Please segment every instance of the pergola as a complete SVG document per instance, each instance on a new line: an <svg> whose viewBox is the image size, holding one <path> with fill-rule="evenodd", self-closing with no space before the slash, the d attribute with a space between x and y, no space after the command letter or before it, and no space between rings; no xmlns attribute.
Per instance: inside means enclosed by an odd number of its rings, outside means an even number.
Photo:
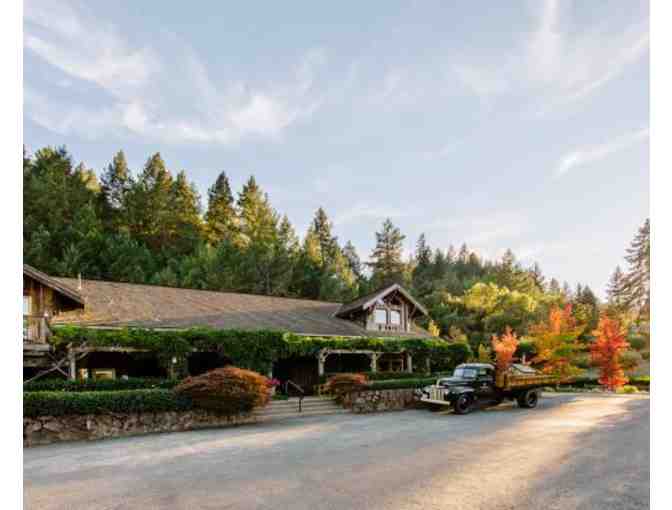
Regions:
<svg viewBox="0 0 672 510"><path fill-rule="evenodd" d="M371 372L378 372L378 359L385 354L390 354L405 355L406 359L406 372L412 373L412 358L410 352L405 351L383 352L367 350L330 349L326 348L317 352L318 368L318 375L321 376L325 374L325 365L327 357L332 354L361 354L369 357L370 361Z"/></svg>

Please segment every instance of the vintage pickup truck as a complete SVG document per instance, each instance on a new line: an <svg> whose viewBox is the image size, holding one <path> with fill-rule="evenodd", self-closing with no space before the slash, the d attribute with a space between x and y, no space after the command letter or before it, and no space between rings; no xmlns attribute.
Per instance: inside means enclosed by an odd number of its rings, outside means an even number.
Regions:
<svg viewBox="0 0 672 510"><path fill-rule="evenodd" d="M435 385L427 386L418 390L421 401L432 406L452 406L456 414L467 414L475 407L481 407L497 405L506 400L516 400L519 406L525 408L536 408L540 394L540 388L556 384L560 381L557 376L542 374L527 365L514 364L506 371L497 371L493 365L485 363L466 363L456 367L452 376L438 379Z"/></svg>

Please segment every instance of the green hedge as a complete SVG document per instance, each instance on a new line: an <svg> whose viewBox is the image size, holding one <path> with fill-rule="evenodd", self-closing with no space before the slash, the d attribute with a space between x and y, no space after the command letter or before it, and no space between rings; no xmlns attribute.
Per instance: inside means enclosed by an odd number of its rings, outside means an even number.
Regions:
<svg viewBox="0 0 672 510"><path fill-rule="evenodd" d="M182 366L191 351L217 351L229 357L235 365L262 373L267 373L275 360L297 356L314 356L320 349L367 350L379 352L389 352L408 351L414 358L414 365L421 367L427 358L439 370L451 370L456 365L467 361L472 354L468 344L452 343L436 338L399 339L394 338L306 337L280 331L261 330L253 331L195 328L178 331L160 331L148 329L129 329L111 330L94 329L72 326L56 327L51 342L58 346L85 344L89 347L128 347L155 352L164 366L170 366L172 357L177 357Z"/></svg>
<svg viewBox="0 0 672 510"><path fill-rule="evenodd" d="M435 377L431 377L408 379L395 380L373 381L369 383L369 389L374 390L406 389L414 388L418 388L434 384L439 376Z"/></svg>
<svg viewBox="0 0 672 510"><path fill-rule="evenodd" d="M110 391L144 389L170 389L179 383L179 380L158 378L130 378L124 379L79 380L75 381L60 379L46 379L33 381L23 385L23 392L52 391L65 391L69 392L96 391Z"/></svg>
<svg viewBox="0 0 672 510"><path fill-rule="evenodd" d="M23 392L23 409L24 417L51 416L116 413L149 412L180 411L189 409L193 406L188 398L177 396L172 390L162 389L145 389L141 390L105 391L79 392L48 391L38 392Z"/></svg>
<svg viewBox="0 0 672 510"><path fill-rule="evenodd" d="M579 387L577 388L590 387L595 387L600 386L597 377L587 376L580 376L567 383L566 386ZM648 388L650 385L650 376L630 376L628 384L642 388Z"/></svg>

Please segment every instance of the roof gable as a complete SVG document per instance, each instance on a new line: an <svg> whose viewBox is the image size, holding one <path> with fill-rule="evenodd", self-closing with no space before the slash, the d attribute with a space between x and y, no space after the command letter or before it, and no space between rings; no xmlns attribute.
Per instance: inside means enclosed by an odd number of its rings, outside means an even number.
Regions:
<svg viewBox="0 0 672 510"><path fill-rule="evenodd" d="M58 293L84 306L85 305L84 298L81 294L69 286L27 264L23 264L23 274L37 281L43 285L52 289Z"/></svg>
<svg viewBox="0 0 672 510"><path fill-rule="evenodd" d="M396 291L400 294L420 312L424 315L428 315L426 308L411 296L411 294L398 283L394 283L377 290L369 294L359 298L349 303L344 303L336 313L336 317L345 317L354 312L368 309L377 303L377 302Z"/></svg>

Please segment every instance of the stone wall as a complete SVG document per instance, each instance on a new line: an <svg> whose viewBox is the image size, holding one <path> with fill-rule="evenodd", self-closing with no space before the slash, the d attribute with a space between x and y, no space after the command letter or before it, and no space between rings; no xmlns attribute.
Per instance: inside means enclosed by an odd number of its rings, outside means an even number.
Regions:
<svg viewBox="0 0 672 510"><path fill-rule="evenodd" d="M150 433L182 431L207 428L225 427L258 422L258 417L254 414L223 416L202 409L180 412L142 413L118 414L51 416L43 416L35 418L23 418L23 436L24 446L31 446L63 441L92 440L113 437L120 437Z"/></svg>
<svg viewBox="0 0 672 510"><path fill-rule="evenodd" d="M350 409L355 413L366 413L407 409L416 405L418 399L414 394L415 389L395 389L393 390L370 390L354 392L346 395L343 399L343 406Z"/></svg>

